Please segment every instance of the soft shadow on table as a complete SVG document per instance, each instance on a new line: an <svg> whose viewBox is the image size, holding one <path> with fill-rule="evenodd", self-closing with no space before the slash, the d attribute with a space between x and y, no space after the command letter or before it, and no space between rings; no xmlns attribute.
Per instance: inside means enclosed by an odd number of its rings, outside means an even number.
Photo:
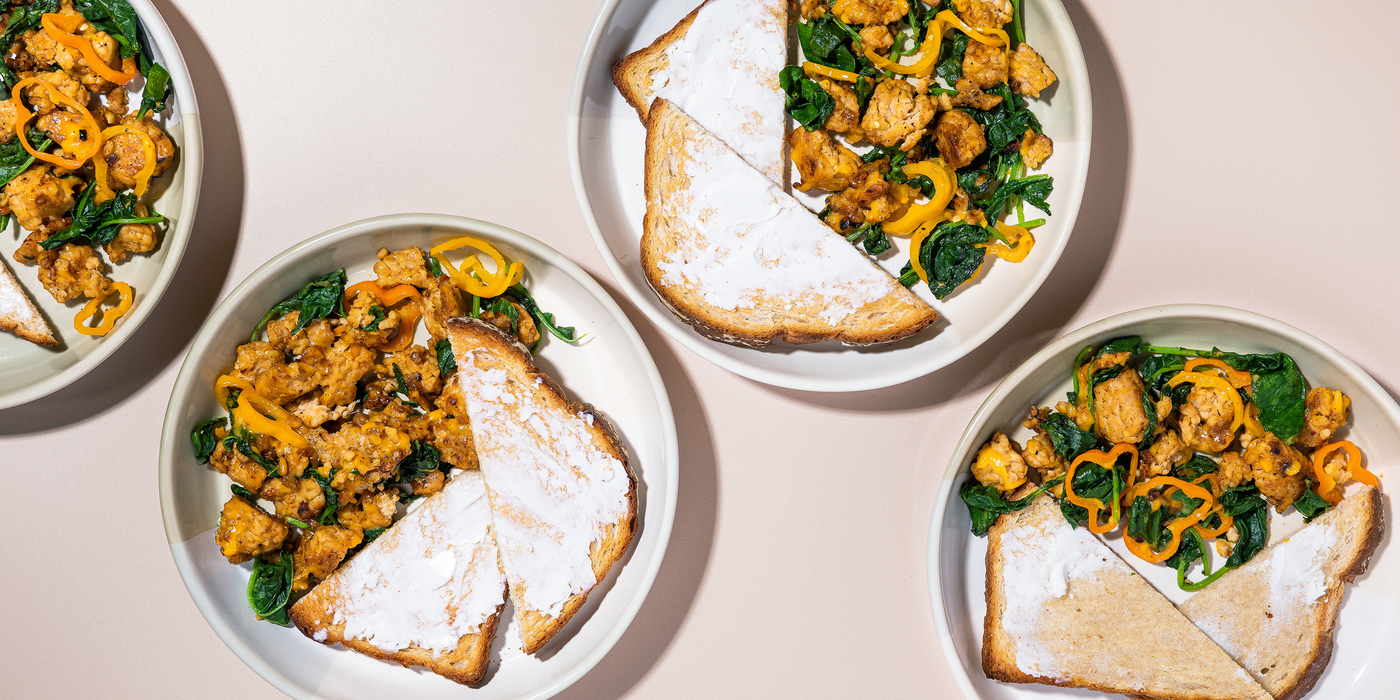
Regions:
<svg viewBox="0 0 1400 700"><path fill-rule="evenodd" d="M717 466L713 441L705 411L681 363L653 324L613 284L599 280L623 309L643 339L662 375L675 417L680 454L678 500L674 522L664 560L646 600L621 638L595 668L556 697L565 700L620 697L630 691L654 666L671 643L689 613L710 560L715 533L718 504Z"/></svg>
<svg viewBox="0 0 1400 700"><path fill-rule="evenodd" d="M863 392L839 393L817 393L754 384L792 399L839 410L880 412L913 410L942 403L981 390L1004 376L1065 331L1065 325L1072 319L1097 284L1116 241L1122 218L1131 162L1130 129L1121 78L1101 32L1078 0L1066 0L1065 4L1082 45L1090 79L1093 110L1092 150L1082 205L1067 246L1051 274L1025 307L1001 330L962 359L927 376L897 386Z"/></svg>
<svg viewBox="0 0 1400 700"><path fill-rule="evenodd" d="M219 298L219 294L228 273L241 224L245 188L243 157L237 123L224 81L202 40L175 6L164 0L155 1L180 47L197 92L205 152L202 186L191 237L178 271L152 314L131 338L108 359L76 382L46 397L0 412L0 436L39 433L68 426L101 414L136 393L182 353Z"/></svg>

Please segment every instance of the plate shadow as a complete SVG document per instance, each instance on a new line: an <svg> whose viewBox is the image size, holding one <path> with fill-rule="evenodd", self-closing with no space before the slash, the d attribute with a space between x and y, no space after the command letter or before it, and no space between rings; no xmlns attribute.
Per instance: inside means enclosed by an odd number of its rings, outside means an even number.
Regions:
<svg viewBox="0 0 1400 700"><path fill-rule="evenodd" d="M714 541L718 508L718 476L713 439L704 408L687 373L658 330L628 298L608 281L599 280L637 329L663 377L676 420L680 459L677 508L665 558L645 601L628 628L609 653L583 677L556 697L562 700L579 700L585 698L616 698L625 695L651 670L669 647L690 612L709 563Z"/></svg>

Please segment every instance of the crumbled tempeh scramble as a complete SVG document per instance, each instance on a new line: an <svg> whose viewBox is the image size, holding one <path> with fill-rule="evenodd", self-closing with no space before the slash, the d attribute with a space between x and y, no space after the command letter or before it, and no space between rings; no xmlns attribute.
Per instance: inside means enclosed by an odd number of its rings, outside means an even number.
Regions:
<svg viewBox="0 0 1400 700"><path fill-rule="evenodd" d="M124 0L101 3L80 3L86 15L75 9L72 0L10 1L0 14L4 29L5 69L0 72L6 99L0 102L0 223L12 218L28 233L14 254L15 261L37 267L38 280L55 301L89 300L75 316L75 329L84 335L104 336L131 307L135 294L129 285L110 278L109 267L156 249L165 218L142 201L155 180L174 165L177 154L172 140L156 121L168 102L170 74L142 47L135 12ZM114 293L122 299L95 327L85 324ZM145 82L137 103L127 85L144 76Z"/></svg>
<svg viewBox="0 0 1400 700"><path fill-rule="evenodd" d="M225 504L214 539L231 564L255 560L254 578L286 593L267 602L250 586L250 604L260 617L284 624L287 598L331 574L350 554L392 525L400 505L442 490L449 470L478 468L472 435L445 326L449 318L470 315L488 322L533 350L541 340L541 328L565 341L574 341L573 328L555 326L552 315L541 312L520 282L523 266L506 262L486 241L463 237L434 248L431 255L416 247L379 252L372 280L348 286L344 269L314 279L292 298L275 305L238 351L232 366L214 382L214 395L230 416L204 422L191 434L197 459L231 478L234 495ZM496 259L498 265L490 271L473 254L457 269L442 252L466 244ZM415 326L420 318L428 338L415 342Z"/></svg>
<svg viewBox="0 0 1400 700"><path fill-rule="evenodd" d="M988 254L1016 263L1025 260L1036 240L1030 231L1046 221L1025 219L1025 203L1049 214L1053 180L1049 174L1028 175L1027 171L1041 168L1053 152L1053 143L1027 105L1027 98L1038 98L1058 80L1044 60L1025 40L1021 5L1007 0L803 0L799 33L803 62L785 68L780 76L788 113L798 123L789 140L800 191L829 190L821 217L830 227L874 257L891 250L890 236L911 236L909 259L899 279L907 286L922 280L940 300L977 275Z"/></svg>

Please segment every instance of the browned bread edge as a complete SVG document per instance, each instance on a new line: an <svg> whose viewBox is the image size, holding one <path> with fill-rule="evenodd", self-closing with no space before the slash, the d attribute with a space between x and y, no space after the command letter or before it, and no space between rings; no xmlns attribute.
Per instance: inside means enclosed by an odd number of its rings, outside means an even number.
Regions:
<svg viewBox="0 0 1400 700"><path fill-rule="evenodd" d="M646 122L647 126L644 191L648 207L644 218L641 248L641 262L647 281L662 302L679 320L690 325L705 338L752 348L762 348L779 339L796 345L834 339L847 345L874 345L905 339L937 321L938 313L920 301L923 312L903 325L870 329L844 326L815 328L806 328L780 323L770 332L751 332L726 326L722 320L709 318L702 308L686 309L687 304L663 282L654 247L648 243L656 237L663 224L659 207L654 205L662 195L659 168L667 149L668 132L684 113L667 99L660 98L653 100ZM901 289L892 280L893 294L907 294L918 300L909 290Z"/></svg>
<svg viewBox="0 0 1400 700"><path fill-rule="evenodd" d="M541 379L541 384L565 412L591 415L594 419L589 429L596 442L621 463L629 481L627 496L628 512L625 518L610 526L604 536L593 543L590 557L597 583L604 579L614 563L623 557L635 535L638 502L637 483L626 449L615 428L608 419L590 404L569 400L561 386L552 378L538 369L529 350L514 337L506 335L494 326L482 320L468 317L458 317L447 321L449 333L468 337L477 345L495 349L522 366L528 379ZM533 610L517 608L516 615L527 623L521 631L523 649L528 655L536 652L564 627L587 600L588 591L573 596L565 602L559 616L552 619Z"/></svg>
<svg viewBox="0 0 1400 700"><path fill-rule="evenodd" d="M700 10L709 0L704 1L681 20L670 30L653 41L649 46L627 55L611 68L612 81L643 123L647 122L652 95L651 77L655 72L666 67L669 63L665 51L674 43L684 38Z"/></svg>
<svg viewBox="0 0 1400 700"><path fill-rule="evenodd" d="M0 331L7 331L26 341L45 347L57 347L59 343L51 325L23 287L4 262L0 263L0 285L11 286L19 295L23 304L33 311L38 319L37 329L31 329L17 319L6 316L0 316ZM43 333L38 332L41 328Z"/></svg>
<svg viewBox="0 0 1400 700"><path fill-rule="evenodd" d="M1371 558L1384 535L1384 510L1379 488L1371 488L1362 494L1355 495L1366 500L1365 507L1374 523L1362 544L1357 548L1355 556L1340 574L1337 587L1328 591L1322 628L1318 638L1317 650L1307 669L1296 684L1279 695L1275 696L1276 700L1296 700L1309 693L1320 679L1331 659L1334 646L1334 631L1346 585L1367 570Z"/></svg>
<svg viewBox="0 0 1400 700"><path fill-rule="evenodd" d="M471 686L480 684L489 666L490 648L504 603L480 626L476 634L463 635L456 650L435 656L432 651L419 647L416 643L396 652L387 652L366 641L344 638L344 623L334 623L333 613L320 601L314 590L290 607L289 615L296 628L315 642L314 634L318 631L326 631L326 638L319 642L328 646L339 643L347 648L377 659L398 663L404 667L419 666L460 684Z"/></svg>

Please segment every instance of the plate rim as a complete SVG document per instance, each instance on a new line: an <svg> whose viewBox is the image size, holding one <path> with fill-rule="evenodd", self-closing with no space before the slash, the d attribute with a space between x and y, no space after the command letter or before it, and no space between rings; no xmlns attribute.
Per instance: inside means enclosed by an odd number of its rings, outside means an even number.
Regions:
<svg viewBox="0 0 1400 700"><path fill-rule="evenodd" d="M312 700L320 698L297 685L267 664L227 624L205 612L216 607L201 588L191 586L192 566L174 552L180 542L173 516L175 504L172 475L177 446L183 437L171 428L179 419L175 396L187 393L197 378L197 359L211 349L215 326L236 311L243 296L297 260L332 245L384 229L432 226L462 230L516 246L542 259L585 288L610 314L635 348L658 403L667 482L665 491L648 497L662 496L660 523L647 522L646 527L657 531L656 551L643 572L636 595L628 601L618 621L574 668L532 693L521 696L522 700L538 700L553 696L584 676L606 655L625 632L647 598L664 559L674 521L679 481L679 449L672 405L653 356L620 306L592 276L552 247L528 235L494 223L467 217L433 213L401 213L368 218L345 224L300 241L257 268L223 299L201 326L183 360L164 413L159 451L158 486L163 525L171 554L184 586L207 624L239 659L267 682L293 698Z"/></svg>
<svg viewBox="0 0 1400 700"><path fill-rule="evenodd" d="M1369 373L1326 342L1292 325L1265 315L1233 307L1207 304L1170 304L1141 308L1113 315L1078 328L1051 342L1020 365L999 384L976 410L956 444L943 473L931 516L925 566L930 605L944 658L963 696L970 700L982 698L962 664L950 628L940 572L942 522L952 498L953 474L959 473L967 453L985 429L989 416L1014 389L1029 378L1036 369L1051 357L1106 331L1150 320L1199 318L1226 322L1251 327L1288 338L1325 358L1371 396L1393 427L1400 431L1400 405Z"/></svg>
<svg viewBox="0 0 1400 700"><path fill-rule="evenodd" d="M184 143L181 148L179 169L183 179L184 193L181 204L181 217L164 240L166 258L145 297L115 330L104 339L93 352L47 379L19 390L0 394L0 410L22 405L44 397L66 387L87 374L108 358L131 337L155 309L178 270L192 234L202 180L203 158L202 128L194 91L188 73L188 69L178 45L160 13L149 0L129 0L135 9L149 40L156 44L165 58L173 86L181 102L180 118L184 129Z"/></svg>
<svg viewBox="0 0 1400 700"><path fill-rule="evenodd" d="M1071 194L1068 212L1057 217L1065 223L1065 234L1049 252L1046 263L1013 300L993 316L990 323L945 353L936 354L901 370L879 371L861 376L813 377L788 373L757 366L719 351L715 343L694 332L689 325L677 326L675 316L656 303L654 290L637 287L612 251L593 212L584 181L580 152L585 83L604 35L620 3L640 0L607 0L596 13L574 72L566 118L566 136L571 178L582 215L607 268L632 302L669 337L718 366L743 377L776 387L819 392L847 392L884 388L916 379L952 364L986 342L1022 310L1054 270L1072 234L1082 202L1092 151L1092 95L1087 66L1077 32L1060 0L1036 0L1050 16L1053 24L1070 30L1064 33L1067 63L1064 72L1082 91L1072 105L1076 113L1082 115L1073 138L1083 144L1082 172L1077 173L1078 186Z"/></svg>

